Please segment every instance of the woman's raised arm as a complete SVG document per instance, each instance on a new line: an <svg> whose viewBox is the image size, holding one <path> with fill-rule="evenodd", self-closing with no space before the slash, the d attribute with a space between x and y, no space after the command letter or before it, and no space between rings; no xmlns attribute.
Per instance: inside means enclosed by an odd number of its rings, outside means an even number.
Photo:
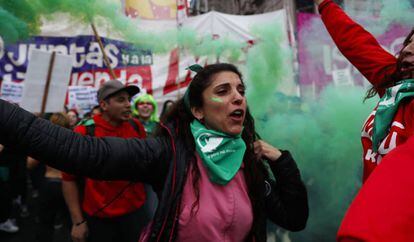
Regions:
<svg viewBox="0 0 414 242"><path fill-rule="evenodd" d="M336 4L331 0L315 0L315 3L319 3L319 10L322 19L329 33L340 51L368 80L374 86L378 83L382 82L386 76L394 72L396 67L396 58L381 47L377 40L367 31L361 26L355 22Z"/></svg>
<svg viewBox="0 0 414 242"><path fill-rule="evenodd" d="M146 139L144 140L135 138L131 139L113 138L98 138L87 136L83 136L72 131L53 124L30 113L14 105L0 99L0 143L6 146L13 146L23 153L27 154L38 160L43 162L50 166L69 173L90 177L95 179L110 180L134 180L152 183L156 176L159 180L167 168L166 164L170 159L171 154L169 140L164 138ZM157 176L152 175L156 172Z"/></svg>

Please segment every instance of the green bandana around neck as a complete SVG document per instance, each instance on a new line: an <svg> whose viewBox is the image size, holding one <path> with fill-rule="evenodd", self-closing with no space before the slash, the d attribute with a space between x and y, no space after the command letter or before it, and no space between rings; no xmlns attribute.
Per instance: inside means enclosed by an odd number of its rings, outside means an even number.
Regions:
<svg viewBox="0 0 414 242"><path fill-rule="evenodd" d="M372 148L374 152L377 152L381 142L386 136L388 132L400 102L404 99L408 97L414 97L414 79L408 79L397 83L395 86L386 89L385 93L379 102L375 116L374 121L373 133L372 138Z"/></svg>
<svg viewBox="0 0 414 242"><path fill-rule="evenodd" d="M196 148L197 152L200 156L206 168L207 168L210 180L216 184L225 185L235 176L241 166L246 148L246 146L240 134L236 136L231 136L221 132L208 129L202 124L198 120L194 120L190 125L191 131L195 140Z"/></svg>

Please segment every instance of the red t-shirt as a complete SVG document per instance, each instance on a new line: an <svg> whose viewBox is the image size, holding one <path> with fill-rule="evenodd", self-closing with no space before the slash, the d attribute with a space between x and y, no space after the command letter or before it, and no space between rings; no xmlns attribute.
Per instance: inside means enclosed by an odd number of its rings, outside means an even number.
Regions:
<svg viewBox="0 0 414 242"><path fill-rule="evenodd" d="M123 215L133 211L141 207L145 203L146 195L143 183L137 183L127 186L131 182L127 181L101 181L85 178L85 183L82 207L87 214L99 217L114 217ZM107 136L128 138L132 137L143 138L146 136L144 128L137 120L134 120L139 128L139 133L136 132L129 122L125 122L121 125L117 127L113 126L104 120L101 115L98 115L93 117L95 124L95 137L102 137ZM116 197L118 193L126 187L128 186L123 193L107 207L95 215L94 213L99 209L103 207ZM87 130L85 126L80 125L73 130L83 135L87 135ZM73 181L77 179L76 177L66 173L62 173L62 179L68 181Z"/></svg>
<svg viewBox="0 0 414 242"><path fill-rule="evenodd" d="M381 163L370 176L364 184L349 208L342 222L338 232L337 241L342 242L405 242L414 241L414 193L411 191L414 186L413 172L414 168L414 137L410 137L405 143L400 145L384 157Z"/></svg>
<svg viewBox="0 0 414 242"><path fill-rule="evenodd" d="M331 0L327 0L320 4L319 9L323 21L328 31L339 49L342 53L367 79L373 85L383 81L386 76L394 72L396 65L396 58L382 48L375 38L363 28L351 19ZM382 158L397 146L405 142L414 132L414 99L400 103L398 110L395 115L389 131L387 135L381 142L378 152L373 152L372 147L372 141L373 123L375 116L375 110L370 114L363 127L361 137L363 149L363 162L364 164L363 177L364 182L381 161ZM384 89L377 90L381 97L384 93Z"/></svg>

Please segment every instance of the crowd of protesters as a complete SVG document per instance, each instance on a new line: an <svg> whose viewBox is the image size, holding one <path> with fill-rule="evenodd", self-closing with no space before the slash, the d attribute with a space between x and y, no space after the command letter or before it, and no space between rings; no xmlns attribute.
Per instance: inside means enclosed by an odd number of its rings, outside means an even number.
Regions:
<svg viewBox="0 0 414 242"><path fill-rule="evenodd" d="M305 228L309 213L307 193L295 161L288 151L278 149L260 139L255 130L254 121L247 107L244 82L238 69L231 64L219 63L203 67L194 65L190 70L197 72L183 97L171 106L169 101L165 102L159 118L156 100L151 95L145 94L131 100L139 91L139 87L127 86L116 80L105 82L98 91L98 105L80 119L76 109L45 116L53 125L4 101L0 101L0 131L9 147L0 145L0 231L17 234L19 227L16 218L35 213L36 225L33 241L53 242L53 233L59 223L66 219L70 228L70 238L75 242L148 241L266 241L266 218L289 231L298 231ZM414 30L409 33L397 58L383 49L372 35L355 22L332 0L315 0L324 24L340 51L373 85L366 98L379 94L380 101L364 125L362 136L364 165L363 186L347 212L338 233L337 242L376 241L413 241L412 203L414 198L409 191L414 183L411 174L414 158L412 151L414 144L413 132L414 88ZM39 201L35 209L29 210L29 193ZM40 158L39 161L23 155L19 149ZM56 170L48 164L64 171Z"/></svg>
<svg viewBox="0 0 414 242"><path fill-rule="evenodd" d="M1 141L6 145L16 147L22 152L34 157L42 163L65 172L53 180L61 185L63 197L69 210L71 230L70 236L73 241L188 241L250 241L265 242L267 237L266 224L267 219L290 231L304 230L308 216L307 192L296 163L288 150L281 150L261 140L255 130L253 118L247 108L244 83L240 71L232 64L218 63L205 66L193 65L190 70L197 72L183 97L167 111L163 110L160 124L154 113L158 108L150 95L143 95L131 103L131 98L140 90L134 86L125 86L117 80L105 82L98 91L98 99L101 113L79 122L72 131L44 120L11 104L0 100L1 117L11 116L10 120L0 119ZM52 240L53 216L39 222L36 239L43 241ZM16 129L15 125L25 124L28 119L33 119L32 128ZM13 110L18 111L13 115L7 115ZM38 122L42 123L41 127L35 127ZM154 122L157 127L154 132Z"/></svg>
<svg viewBox="0 0 414 242"><path fill-rule="evenodd" d="M73 241L136 241L142 229L152 218L158 203L157 197L151 186L146 184L127 181L99 181L62 172L44 164L28 156L22 154L16 149L6 147L0 144L0 238L5 234L18 234L21 230L19 222L32 218L35 222L32 241L51 242L55 239L54 233L59 233L65 227L66 235ZM47 119L52 123L85 135L100 137L104 136L145 138L151 136L159 120L158 113L158 104L150 94L138 94L139 88L132 86L125 87L121 82L113 80L105 83L98 91L98 100L99 104L81 116L76 109L68 109L59 113L45 113L42 118ZM168 100L164 105L161 113L166 113L173 100ZM138 97L131 100L134 95Z"/></svg>

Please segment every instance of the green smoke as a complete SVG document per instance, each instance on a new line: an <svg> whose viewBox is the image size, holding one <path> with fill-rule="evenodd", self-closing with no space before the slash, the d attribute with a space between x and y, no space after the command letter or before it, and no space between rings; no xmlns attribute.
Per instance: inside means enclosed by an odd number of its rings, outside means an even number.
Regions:
<svg viewBox="0 0 414 242"><path fill-rule="evenodd" d="M147 48L151 49L156 53L164 53L176 47L185 48L189 49L194 55L201 56L209 56L214 59L218 55L223 56L232 61L238 61L243 54L240 47L245 47L245 45L227 38L223 38L218 40L213 40L209 37L196 37L194 31L183 30L177 31L175 29L156 34L138 28L137 20L133 20L123 15L120 3L112 0L14 0L0 0L0 19L4 26L0 27L0 34L7 43L26 38L30 35L39 34L40 24L39 17L43 15L47 17L56 12L65 12L77 19L83 21L88 24L91 22L99 22L100 19L104 19L112 25L112 31L117 32L127 41L133 43L142 48ZM379 19L382 24L370 25L369 28L373 28L373 33L383 32L388 25L394 21L411 24L414 19L412 12L412 6L408 0L395 1L391 0L369 0L366 6L379 6ZM372 13L369 7L365 14L368 15ZM188 39L183 38L185 35Z"/></svg>
<svg viewBox="0 0 414 242"><path fill-rule="evenodd" d="M138 30L139 23L122 15L120 5L107 0L15 0L11 1L4 0L0 2L0 19L2 23L0 27L0 34L7 43L23 39L34 33L38 33L40 16L48 16L56 12L66 12L88 24L92 22L98 23L103 19L110 22L115 30L127 40L143 48L150 48L156 53L162 53L178 47L188 50L196 56L207 56L213 59L222 58L235 62L246 57L245 77L248 87L248 95L249 105L256 119L257 129L265 140L277 147L290 150L297 161L308 189L310 202L310 217L306 230L292 235L295 241L334 241L337 229L346 209L360 185L362 158L360 141L360 132L363 121L373 107L373 101L363 104L362 99L364 90L356 87L339 88L331 87L326 89L317 100L308 100L276 94L280 82L285 78L294 81L287 64L292 62L292 51L281 44L282 31L273 25L263 26L255 28L254 33L260 37L255 45L249 49L248 54L244 56L243 48L247 48L246 43L241 43L228 37L213 39L209 36L198 36L195 30L188 29L172 30L157 34ZM381 13L385 19L403 15L409 18L412 14L399 14L395 11L406 11L400 8L390 8L384 7ZM396 1L392 1L394 6L401 6ZM313 38L318 39L317 35Z"/></svg>
<svg viewBox="0 0 414 242"><path fill-rule="evenodd" d="M174 28L160 33L155 33L145 30L139 29L139 20L129 18L124 15L120 4L112 0L15 0L11 1L7 0L0 0L1 11L0 15L3 25L0 29L0 35L8 43L24 39L31 35L39 33L40 25L40 17L50 18L54 13L61 12L70 14L72 17L86 24L95 23L106 22L111 25L111 32L119 34L125 40L134 44L138 47L146 49L150 49L155 53L167 53L172 49L178 47L188 50L196 56L211 56L213 60L218 57L226 58L232 61L237 61L242 55L242 48L246 45L238 41L225 37L218 39L212 39L211 36L198 36L194 30L184 28L179 30Z"/></svg>
<svg viewBox="0 0 414 242"><path fill-rule="evenodd" d="M282 32L275 27L266 26L258 31L261 40L247 54L246 80L248 87L248 102L256 121L257 130L264 140L279 148L290 150L297 161L308 189L310 210L310 215L307 227L304 231L290 235L293 242L304 242L309 241L328 242L335 241L336 233L347 208L361 185L362 165L362 149L360 141L360 132L364 121L372 110L376 100L369 100L363 104L363 99L365 91L362 87L336 87L332 86L325 88L317 99L308 99L297 97L287 96L277 92L283 79L293 78L286 63L291 63L292 51L281 43Z"/></svg>
<svg viewBox="0 0 414 242"><path fill-rule="evenodd" d="M278 148L290 150L297 161L308 190L310 207L310 215L306 229L302 232L291 234L293 241L305 242L309 241L328 242L335 241L335 236L346 210L361 184L362 166L362 149L360 141L360 132L363 122L374 106L375 99L366 103L362 102L365 90L359 87L352 87L340 88L331 86L325 89L318 100L307 100L279 95L263 96L263 100L268 99L273 105L261 116L256 117L257 129L262 138ZM253 110L261 106L248 104Z"/></svg>
<svg viewBox="0 0 414 242"><path fill-rule="evenodd" d="M242 54L242 48L246 45L239 41L224 37L219 39L212 39L211 36L198 36L194 30L184 28L179 30L174 28L160 33L155 33L145 30L139 29L139 20L127 18L122 12L121 5L112 0L16 0L12 1L6 0L0 0L0 18L3 24L0 28L0 36L9 43L27 38L29 35L38 34L40 29L40 17L50 18L55 13L59 12L68 13L72 17L85 24L105 22L111 24L111 32L116 33L121 36L127 41L132 43L141 48L150 49L155 53L167 53L172 49L177 47L189 50L196 56L208 56L214 59L218 57L223 57L236 62Z"/></svg>
<svg viewBox="0 0 414 242"><path fill-rule="evenodd" d="M260 27L256 27L253 31L255 35L260 37L257 43L249 50L246 63L248 84L248 89L253 89L254 91L248 93L249 104L253 107L252 112L255 117L260 116L269 111L269 105L272 104L271 100L263 97L268 97L275 93L277 86L286 75L288 75L287 68L288 67L287 63L291 63L292 58L291 49L283 45L282 39L283 33L278 26L270 25L265 25ZM295 81L291 79L290 82Z"/></svg>
<svg viewBox="0 0 414 242"><path fill-rule="evenodd" d="M410 0L368 0L360 3L362 7L354 8L351 1L349 4L345 4L345 8L346 12L363 25L370 32L376 35L380 35L386 32L391 24L396 23L405 24L411 26L414 20L413 11L413 7ZM353 10L358 8L358 11Z"/></svg>
<svg viewBox="0 0 414 242"><path fill-rule="evenodd" d="M411 1L405 0L394 1L392 0L382 0L383 6L380 13L380 18L383 26L384 24L388 26L388 25L393 22L398 22L407 24L412 25L413 21L414 23L413 8L410 2Z"/></svg>
<svg viewBox="0 0 414 242"><path fill-rule="evenodd" d="M25 0L0 0L0 20L1 24L0 29L0 35L3 39L6 44L15 42L19 40L23 40L28 38L32 34L38 34L40 29L39 24L39 19L37 14L31 5Z"/></svg>
<svg viewBox="0 0 414 242"><path fill-rule="evenodd" d="M6 44L15 42L18 40L25 39L29 36L27 24L14 16L7 11L2 8L0 8L0 19L1 23L0 28L0 35L3 39Z"/></svg>

